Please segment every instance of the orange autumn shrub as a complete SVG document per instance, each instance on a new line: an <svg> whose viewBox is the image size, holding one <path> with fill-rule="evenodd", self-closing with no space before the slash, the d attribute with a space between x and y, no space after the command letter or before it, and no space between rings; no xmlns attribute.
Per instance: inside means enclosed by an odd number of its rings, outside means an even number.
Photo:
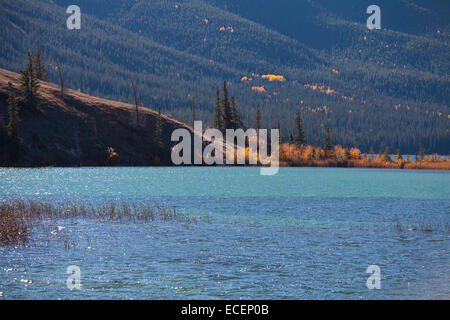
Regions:
<svg viewBox="0 0 450 320"><path fill-rule="evenodd" d="M361 151L357 148L351 148L350 153L350 155L351 159L355 160L359 160L361 157Z"/></svg>
<svg viewBox="0 0 450 320"><path fill-rule="evenodd" d="M347 149L346 149L339 145L335 145L337 146L334 146L334 154L336 159L339 160L347 160Z"/></svg>

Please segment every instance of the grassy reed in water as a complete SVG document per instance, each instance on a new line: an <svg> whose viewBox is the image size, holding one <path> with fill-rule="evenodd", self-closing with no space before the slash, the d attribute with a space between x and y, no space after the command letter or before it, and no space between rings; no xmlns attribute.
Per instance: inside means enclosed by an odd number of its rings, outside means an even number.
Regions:
<svg viewBox="0 0 450 320"><path fill-rule="evenodd" d="M0 245L4 246L21 244L27 242L30 234L30 228L46 221L60 219L83 218L96 219L103 222L129 222L127 223L150 222L156 220L171 221L196 222L195 218L185 216L181 214L174 208L158 207L146 204L138 206L124 203L118 204L112 203L100 205L68 204L51 204L42 202L32 201L16 200L4 203L0 203Z"/></svg>

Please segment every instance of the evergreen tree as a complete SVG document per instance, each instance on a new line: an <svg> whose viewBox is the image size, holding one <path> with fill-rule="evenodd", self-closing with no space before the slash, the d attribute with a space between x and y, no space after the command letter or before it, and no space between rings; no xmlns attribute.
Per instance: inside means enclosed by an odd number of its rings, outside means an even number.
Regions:
<svg viewBox="0 0 450 320"><path fill-rule="evenodd" d="M39 45L36 46L36 51L33 55L33 66L36 78L43 81L48 81L48 77L46 71L46 67L44 57L42 53L41 49Z"/></svg>
<svg viewBox="0 0 450 320"><path fill-rule="evenodd" d="M383 155L383 160L386 161L391 161L391 159L389 155L389 149L390 148L386 147Z"/></svg>
<svg viewBox="0 0 450 320"><path fill-rule="evenodd" d="M64 99L65 81L63 74L62 69L59 63L59 61L57 58L56 63L56 68L58 72L58 80L59 82L61 99L65 100ZM135 96L135 100L136 106L138 106L139 105L139 101L137 95L136 96L136 91L134 87L134 83L132 81L133 92L134 90ZM138 120L138 107L137 107L136 108L136 122L139 123Z"/></svg>
<svg viewBox="0 0 450 320"><path fill-rule="evenodd" d="M28 59L26 68L19 73L21 73L20 80L20 88L22 95L22 103L28 110L33 111L37 111L41 112L39 107L41 103L41 99L38 92L39 88L39 82L36 77L33 65L33 61L32 56L30 52L28 52Z"/></svg>
<svg viewBox="0 0 450 320"><path fill-rule="evenodd" d="M13 86L11 82L8 82L9 95L7 100L8 106L8 110L9 120L7 128L8 130L8 137L9 153L12 161L17 161L19 157L20 143L21 145L22 140L19 134L19 125L20 121L19 114L19 108L17 100L15 95Z"/></svg>
<svg viewBox="0 0 450 320"><path fill-rule="evenodd" d="M422 144L421 143L419 147L418 158L417 156L418 160L423 161L425 157L425 154L424 149Z"/></svg>
<svg viewBox="0 0 450 320"><path fill-rule="evenodd" d="M292 131L289 136L288 144L289 142L289 144L293 144L294 142L294 137L292 133Z"/></svg>
<svg viewBox="0 0 450 320"><path fill-rule="evenodd" d="M134 82L131 78L131 85L133 93L133 95L135 103L135 122L134 124L136 127L139 126L139 109L140 103L139 98L137 94L136 88L134 84ZM61 94L63 97L63 88L61 88ZM60 70L58 67L58 71L60 72ZM63 81L60 82L63 83ZM62 78L62 73L61 76ZM59 63L58 64L59 66Z"/></svg>
<svg viewBox="0 0 450 320"><path fill-rule="evenodd" d="M326 134L324 148L325 153L329 156L333 149L333 148L331 135L329 127L327 127L326 130Z"/></svg>
<svg viewBox="0 0 450 320"><path fill-rule="evenodd" d="M232 96L230 100L232 115L232 128L236 130L237 129L243 128L243 124L240 117L235 100L234 96Z"/></svg>
<svg viewBox="0 0 450 320"><path fill-rule="evenodd" d="M261 112L259 108L256 109L255 120L255 125L258 132L259 130L260 128L261 130L262 123L262 119Z"/></svg>
<svg viewBox="0 0 450 320"><path fill-rule="evenodd" d="M397 149L396 154L396 160L398 161L402 161L403 159L403 158L400 152L400 149Z"/></svg>
<svg viewBox="0 0 450 320"><path fill-rule="evenodd" d="M280 130L279 131L279 145L281 145L283 140L283 137L281 127L279 119L277 122L276 129Z"/></svg>
<svg viewBox="0 0 450 320"><path fill-rule="evenodd" d="M228 96L227 82L225 81L224 80L223 87L223 91L222 108L221 106L222 112L222 131L224 135L226 133L226 129L231 129L232 127L232 112L229 101Z"/></svg>
<svg viewBox="0 0 450 320"><path fill-rule="evenodd" d="M158 108L158 114L156 118L155 130L154 135L154 142L157 147L161 149L164 147L162 138L163 130L163 121L161 111L159 106Z"/></svg>
<svg viewBox="0 0 450 320"><path fill-rule="evenodd" d="M222 130L222 111L220 101L220 97L219 88L216 88L216 95L214 111L213 122L213 127L217 129Z"/></svg>
<svg viewBox="0 0 450 320"><path fill-rule="evenodd" d="M306 143L306 141L303 128L303 122L300 109L298 109L296 113L296 126L297 134L295 137L295 143L300 146L301 145L305 145Z"/></svg>
<svg viewBox="0 0 450 320"><path fill-rule="evenodd" d="M350 152L348 148L345 148L344 156L345 160L346 160L350 159L351 155L350 156Z"/></svg>

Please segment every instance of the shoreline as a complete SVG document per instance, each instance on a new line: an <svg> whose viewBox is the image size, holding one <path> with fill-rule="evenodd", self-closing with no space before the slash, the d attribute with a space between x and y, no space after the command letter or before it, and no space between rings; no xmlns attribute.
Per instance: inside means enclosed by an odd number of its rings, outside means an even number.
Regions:
<svg viewBox="0 0 450 320"><path fill-rule="evenodd" d="M322 161L308 161L304 163L300 164L291 164L287 162L282 162L279 167L303 167L320 168L318 167L327 168L346 168L375 169L387 169L410 170L450 170L450 161L434 162L417 161L403 162L379 162L375 160L355 160L341 161L326 160Z"/></svg>
<svg viewBox="0 0 450 320"><path fill-rule="evenodd" d="M450 171L450 161L431 163L418 163L414 162L406 163L402 166L395 162L386 164L377 163L374 159L370 165L362 165L357 162L362 162L365 160L354 160L346 163L339 162L336 164L326 161L311 162L299 164L292 164L282 161L279 166L281 168L331 168L354 169L380 169L403 170L417 170L440 171ZM158 166L126 165L106 166L108 165L88 166L53 165L49 166L6 166L0 165L0 169L35 169L58 168L65 168L69 169L82 168L160 168L192 168L190 167L203 168L211 167L220 168L230 168L234 167L241 168L258 168L267 167L269 166L245 165L204 165L174 166L166 165Z"/></svg>

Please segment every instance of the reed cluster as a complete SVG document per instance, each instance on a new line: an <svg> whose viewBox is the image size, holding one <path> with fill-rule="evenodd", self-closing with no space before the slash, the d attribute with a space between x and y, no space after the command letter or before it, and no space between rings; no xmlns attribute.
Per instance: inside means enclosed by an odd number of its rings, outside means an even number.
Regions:
<svg viewBox="0 0 450 320"><path fill-rule="evenodd" d="M151 222L155 220L170 221L196 222L195 217L188 217L178 212L175 207L161 207L147 204L139 205L123 203L118 204L114 203L100 204L102 205L69 203L61 204L53 204L36 201L13 200L8 202L0 203L0 245L6 246L22 244L28 242L31 227L50 221L55 221L61 219L83 218L88 219L95 219L102 222L113 222L142 223Z"/></svg>

